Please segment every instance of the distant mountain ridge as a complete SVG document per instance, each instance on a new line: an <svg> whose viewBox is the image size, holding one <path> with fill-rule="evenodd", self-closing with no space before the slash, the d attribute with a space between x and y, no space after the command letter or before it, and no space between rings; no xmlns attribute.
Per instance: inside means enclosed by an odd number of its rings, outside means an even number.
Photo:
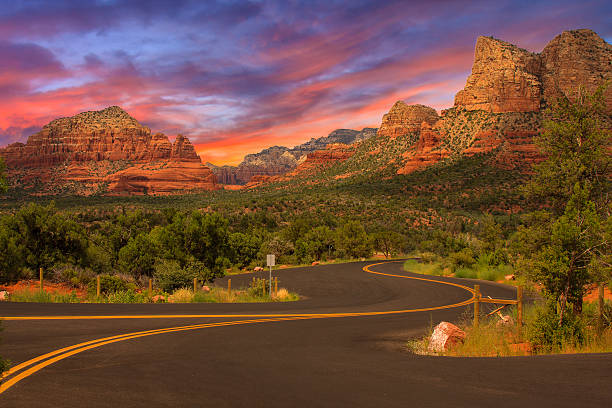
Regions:
<svg viewBox="0 0 612 408"><path fill-rule="evenodd" d="M325 137L313 138L307 142L291 148L283 146L273 146L263 150L258 153L246 155L243 161L237 166L217 166L207 163L221 184L246 184L255 176L273 176L285 174L293 170L301 163L305 161L308 154L319 150L323 150L330 144L350 144L365 140L373 136L377 133L377 128L365 128L360 131L349 129L336 129Z"/></svg>

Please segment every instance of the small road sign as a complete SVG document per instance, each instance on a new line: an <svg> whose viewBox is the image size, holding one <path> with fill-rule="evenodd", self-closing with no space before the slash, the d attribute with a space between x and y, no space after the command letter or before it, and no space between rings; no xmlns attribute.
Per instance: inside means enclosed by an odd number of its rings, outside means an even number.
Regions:
<svg viewBox="0 0 612 408"><path fill-rule="evenodd" d="M273 254L268 254L267 257L267 266L275 266L275 255Z"/></svg>

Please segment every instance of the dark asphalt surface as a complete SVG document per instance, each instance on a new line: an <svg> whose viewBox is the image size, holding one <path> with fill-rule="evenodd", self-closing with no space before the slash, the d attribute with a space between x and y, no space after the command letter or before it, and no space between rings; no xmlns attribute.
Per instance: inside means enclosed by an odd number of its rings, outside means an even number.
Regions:
<svg viewBox="0 0 612 408"><path fill-rule="evenodd" d="M237 325L162 334L118 342L83 352L57 362L22 380L0 396L0 407L378 407L516 406L563 407L603 407L612 405L612 354L572 355L504 358L465 358L418 356L406 351L405 344L409 338L422 335L429 326L443 320L456 321L467 316L472 306L437 311L361 317L346 317ZM220 314L333 313L402 310L456 303L471 298L469 293L457 287L413 280L368 274L360 270L366 262L274 271L280 285L307 297L299 302L252 304L183 304L121 305L0 303L0 316L70 315ZM202 323L245 319L228 316L221 318L175 318L149 319L4 321L0 353L16 364L47 352L86 341L135 331ZM513 298L514 288L479 281L483 295L501 298ZM374 266L375 271L404 275L400 262ZM231 276L233 288L248 284L252 275ZM472 286L474 281L444 279Z"/></svg>

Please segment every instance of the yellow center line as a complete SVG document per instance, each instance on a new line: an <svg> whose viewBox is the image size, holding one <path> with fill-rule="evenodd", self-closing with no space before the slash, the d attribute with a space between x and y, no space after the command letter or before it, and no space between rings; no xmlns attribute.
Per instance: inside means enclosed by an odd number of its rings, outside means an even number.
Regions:
<svg viewBox="0 0 612 408"><path fill-rule="evenodd" d="M372 316L430 311L459 307L471 304L475 297L474 291L469 287L454 283L418 277L381 273L370 270L370 267L396 261L388 261L368 265L361 269L366 272L379 275L425 281L454 286L466 290L472 295L471 299L452 304L423 308L372 312L360 312L305 314L279 314L197 315L139 315L117 316L35 316L1 317L0 319L9 320L54 320L99 319L129 319L176 318L228 318L247 317L258 318L253 320L234 321L200 324L167 328L136 332L102 338L81 343L53 351L24 362L3 373L1 378L14 376L0 385L0 395L21 380L54 363L84 351L121 341L159 334L215 327L296 320L343 317Z"/></svg>

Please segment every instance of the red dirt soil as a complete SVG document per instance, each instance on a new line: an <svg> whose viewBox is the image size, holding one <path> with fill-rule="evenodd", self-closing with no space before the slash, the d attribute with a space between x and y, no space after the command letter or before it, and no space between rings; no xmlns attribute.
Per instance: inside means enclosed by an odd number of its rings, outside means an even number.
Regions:
<svg viewBox="0 0 612 408"><path fill-rule="evenodd" d="M78 288L75 288L64 283L58 283L44 282L43 289L44 287L45 292L55 294L61 294L65 295L75 291L77 295L80 299L84 299L88 296L86 290ZM39 291L39 280L24 280L11 285L0 285L0 291L8 291L10 293L27 290L32 291Z"/></svg>
<svg viewBox="0 0 612 408"><path fill-rule="evenodd" d="M590 285L587 289L585 296L583 297L583 301L586 302L597 302L599 297L598 286L594 285ZM607 301L608 300L612 301L612 292L608 286L604 287L604 297Z"/></svg>

